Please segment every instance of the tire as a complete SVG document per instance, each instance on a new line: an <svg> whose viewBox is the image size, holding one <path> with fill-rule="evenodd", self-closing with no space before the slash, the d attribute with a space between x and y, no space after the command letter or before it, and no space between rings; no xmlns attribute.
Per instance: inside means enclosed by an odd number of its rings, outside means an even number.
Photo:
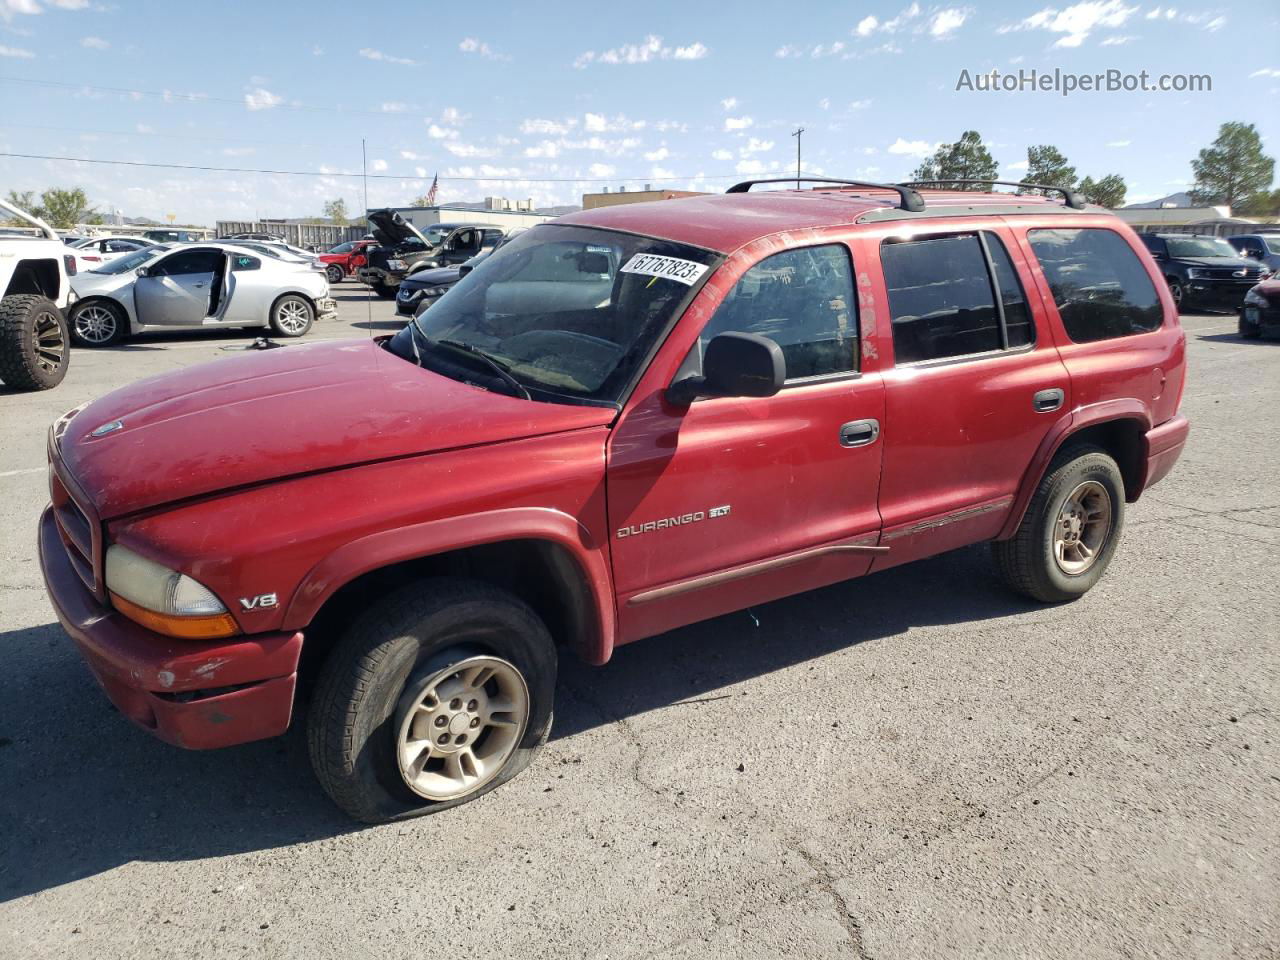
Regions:
<svg viewBox="0 0 1280 960"><path fill-rule="evenodd" d="M1243 308L1239 310L1238 319L1238 335L1244 339L1259 339L1261 334L1259 325L1246 320Z"/></svg>
<svg viewBox="0 0 1280 960"><path fill-rule="evenodd" d="M1052 604L1077 599L1094 586L1103 575L1116 550L1122 533L1125 498L1123 478L1114 459L1098 447L1080 445L1065 451L1055 458L1043 477L1013 538L991 544L997 573L1010 588L1036 600ZM1078 519L1067 516L1069 498L1083 498L1085 522L1077 528ZM1093 510L1101 510L1104 493L1107 511L1106 524L1099 539L1099 521L1086 519ZM1092 545L1092 558L1081 567L1084 548ZM1065 541L1062 559L1058 557L1059 541ZM1070 542L1073 533L1078 538L1074 547Z"/></svg>
<svg viewBox="0 0 1280 960"><path fill-rule="evenodd" d="M273 331L279 336L289 338L301 337L309 331L314 323L315 313L314 307L308 299L298 294L287 294L275 300L270 313L270 324Z"/></svg>
<svg viewBox="0 0 1280 960"><path fill-rule="evenodd" d="M398 285L393 286L379 283L373 286L372 288L379 298L386 300L394 299L398 293Z"/></svg>
<svg viewBox="0 0 1280 960"><path fill-rule="evenodd" d="M339 264L329 264L326 268L326 275L330 284L339 284L345 277L345 272Z"/></svg>
<svg viewBox="0 0 1280 960"><path fill-rule="evenodd" d="M108 301L99 299L86 301L72 308L70 318L73 341L78 345L93 348L111 346L122 342L128 334L128 320L121 308Z"/></svg>
<svg viewBox="0 0 1280 960"><path fill-rule="evenodd" d="M1174 278L1168 277L1167 281L1171 295L1175 303L1176 308L1180 314L1185 307L1184 300L1184 292L1182 286L1179 281Z"/></svg>
<svg viewBox="0 0 1280 960"><path fill-rule="evenodd" d="M70 360L70 338L66 319L56 305L45 297L34 295L16 295L0 299L0 379L11 388L19 390L45 390L56 386L64 379Z"/></svg>
<svg viewBox="0 0 1280 960"><path fill-rule="evenodd" d="M391 594L349 627L323 665L309 712L307 733L312 766L322 787L342 810L357 820L372 823L437 812L471 801L511 779L531 762L550 732L557 664L556 650L546 626L528 606L509 593L475 581L443 577L413 584ZM461 683L476 662L501 662L517 674L525 692L523 724L482 724L475 735L472 769L482 771L474 783L453 793L425 779L447 780L450 767L436 754L439 737L465 736L472 728L466 719L477 707L475 700L446 700L446 683ZM417 783L402 771L400 745L411 741L431 755ZM442 692L434 707L414 710L417 699L428 689ZM476 766L482 742L495 749L485 768ZM428 768L439 760L445 773L429 773ZM511 689L519 686L507 675L503 682ZM470 752L449 744L444 751ZM496 697L505 693L495 678ZM506 719L518 719L513 709Z"/></svg>

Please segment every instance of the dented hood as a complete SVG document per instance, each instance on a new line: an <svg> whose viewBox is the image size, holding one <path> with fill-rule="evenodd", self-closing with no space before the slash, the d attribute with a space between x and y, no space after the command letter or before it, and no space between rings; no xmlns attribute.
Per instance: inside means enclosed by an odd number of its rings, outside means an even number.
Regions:
<svg viewBox="0 0 1280 960"><path fill-rule="evenodd" d="M422 369L387 352L372 340L342 340L258 351L137 381L88 404L73 417L58 442L60 458L104 520L176 501L283 478L394 458L487 444L606 424L614 417L614 410L528 401L482 390ZM122 425L93 437L93 432L118 422Z"/></svg>

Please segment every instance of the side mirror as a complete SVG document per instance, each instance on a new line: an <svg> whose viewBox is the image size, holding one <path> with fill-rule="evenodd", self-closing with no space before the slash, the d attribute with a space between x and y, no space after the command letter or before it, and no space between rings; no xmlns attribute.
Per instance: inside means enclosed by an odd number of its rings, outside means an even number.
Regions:
<svg viewBox="0 0 1280 960"><path fill-rule="evenodd" d="M149 275L149 271L147 267L140 267L135 270L135 275L138 277L146 277Z"/></svg>
<svg viewBox="0 0 1280 960"><path fill-rule="evenodd" d="M708 343L703 362L703 375L685 378L671 385L666 392L667 401L676 406L687 406L699 397L769 397L778 393L786 379L785 359L779 345L771 339L759 335L739 332L727 332L716 336Z"/></svg>

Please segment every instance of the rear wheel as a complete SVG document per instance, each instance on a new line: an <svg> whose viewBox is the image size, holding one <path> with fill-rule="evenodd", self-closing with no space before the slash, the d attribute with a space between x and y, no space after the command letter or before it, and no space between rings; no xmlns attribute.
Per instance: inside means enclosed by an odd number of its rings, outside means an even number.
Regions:
<svg viewBox="0 0 1280 960"><path fill-rule="evenodd" d="M0 299L0 379L11 388L22 390L40 390L53 388L64 379L70 358L70 341L66 320L53 302L39 295L17 295Z"/></svg>
<svg viewBox="0 0 1280 960"><path fill-rule="evenodd" d="M310 754L318 780L338 806L358 820L374 822L441 811L476 798L515 776L527 766L545 741L551 725L557 654L545 625L523 602L502 590L471 581L441 577L397 591L352 625L323 666L308 720Z"/></svg>
<svg viewBox="0 0 1280 960"><path fill-rule="evenodd" d="M345 273L341 266L337 264L329 264L326 268L326 274L330 284L336 284L342 281L345 277Z"/></svg>
<svg viewBox="0 0 1280 960"><path fill-rule="evenodd" d="M309 331L314 321L314 309L309 301L300 295L287 294L276 301L271 310L270 319L271 327L278 335L291 338L300 337Z"/></svg>
<svg viewBox="0 0 1280 960"><path fill-rule="evenodd" d="M1124 480L1114 459L1097 447L1078 446L1057 456L1038 487L1013 538L991 544L998 573L1012 589L1043 602L1063 602L1083 595L1100 579L1116 550L1122 529L1124 505Z"/></svg>
<svg viewBox="0 0 1280 960"><path fill-rule="evenodd" d="M123 340L128 332L128 322L121 309L113 304L100 300L93 300L76 305L71 312L71 325L75 342L81 346L94 347L110 346Z"/></svg>

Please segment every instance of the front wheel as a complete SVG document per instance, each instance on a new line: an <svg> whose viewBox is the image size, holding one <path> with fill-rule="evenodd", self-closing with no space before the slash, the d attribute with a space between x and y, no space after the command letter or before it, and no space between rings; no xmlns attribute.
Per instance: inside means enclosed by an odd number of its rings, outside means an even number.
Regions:
<svg viewBox="0 0 1280 960"><path fill-rule="evenodd" d="M71 312L71 325L73 338L78 345L89 347L104 347L120 343L128 334L128 321L122 309L104 300L92 300L76 305Z"/></svg>
<svg viewBox="0 0 1280 960"><path fill-rule="evenodd" d="M1114 555L1122 529L1124 505L1124 480L1114 459L1098 447L1080 446L1059 454L1041 481L1013 538L991 544L998 574L1014 590L1044 602L1061 602L1076 599L1097 583Z"/></svg>
<svg viewBox="0 0 1280 960"><path fill-rule="evenodd" d="M396 298L398 291L398 285L391 285L379 283L374 285L373 289L379 298L388 300Z"/></svg>
<svg viewBox="0 0 1280 960"><path fill-rule="evenodd" d="M280 297L273 306L270 315L271 328L280 336L292 338L301 337L309 331L314 321L314 309L309 301L303 297L295 294Z"/></svg>
<svg viewBox="0 0 1280 960"><path fill-rule="evenodd" d="M337 264L329 264L326 268L326 275L328 280L331 285L335 285L341 282L345 278L345 273L341 266Z"/></svg>
<svg viewBox="0 0 1280 960"><path fill-rule="evenodd" d="M1181 283L1172 278L1168 278L1167 282L1169 287L1170 293L1177 309L1181 312L1184 306L1184 291Z"/></svg>
<svg viewBox="0 0 1280 960"><path fill-rule="evenodd" d="M375 822L436 812L472 800L507 781L529 764L550 730L557 661L555 648L545 625L529 607L509 593L474 581L443 578L417 584L393 594L351 626L325 663L307 721L311 761L321 785L339 807L357 820Z"/></svg>

